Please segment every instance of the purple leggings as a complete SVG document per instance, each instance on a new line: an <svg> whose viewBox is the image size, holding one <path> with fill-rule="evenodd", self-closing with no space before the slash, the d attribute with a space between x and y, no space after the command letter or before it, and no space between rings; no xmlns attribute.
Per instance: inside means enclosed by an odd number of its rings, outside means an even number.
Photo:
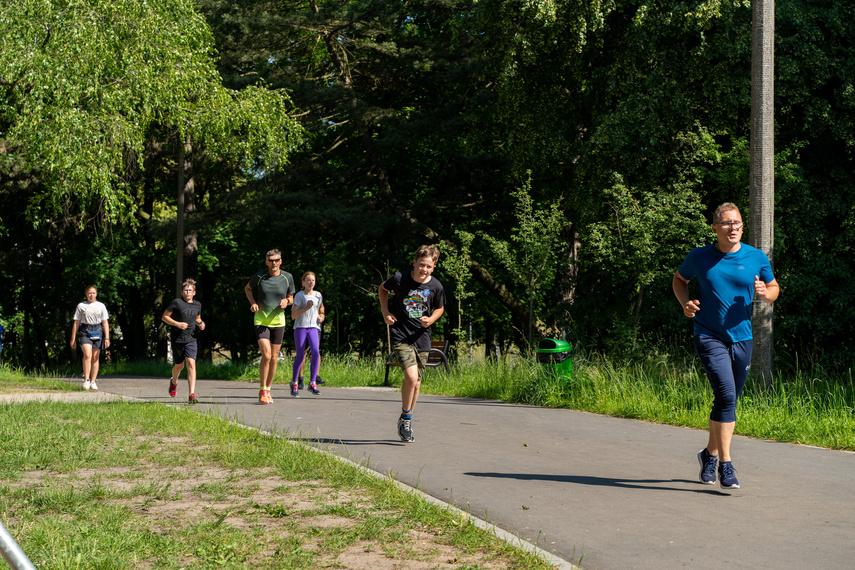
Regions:
<svg viewBox="0 0 855 570"><path fill-rule="evenodd" d="M319 329L313 327L311 328L294 328L294 335L296 351L296 355L293 366L293 376L292 383L297 384L299 373L304 361L306 348L309 348L311 353L310 370L310 384L315 384L318 372L320 359L319 350Z"/></svg>

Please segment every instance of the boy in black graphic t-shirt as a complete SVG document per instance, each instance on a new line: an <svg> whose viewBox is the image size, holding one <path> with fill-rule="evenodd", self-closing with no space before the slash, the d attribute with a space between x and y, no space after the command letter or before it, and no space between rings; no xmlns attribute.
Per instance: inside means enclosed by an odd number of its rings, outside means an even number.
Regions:
<svg viewBox="0 0 855 570"><path fill-rule="evenodd" d="M398 422L398 434L402 441L409 442L414 441L411 425L412 413L419 395L421 377L427 361L431 338L430 326L444 314L445 294L441 283L431 275L438 261L439 251L436 247L423 245L416 252L412 271L398 272L385 281L379 288L379 297L385 324L389 324L392 347L404 373L404 381L402 387L402 412ZM389 292L395 293L390 307Z"/></svg>
<svg viewBox="0 0 855 570"><path fill-rule="evenodd" d="M174 299L165 310L161 320L173 327L170 333L174 365L169 387L169 395L175 397L177 393L177 381L186 361L189 390L189 403L193 404L198 403L195 394L197 345L196 336L197 330L205 330L205 325L201 318L201 303L194 300L196 289L194 280L188 279L182 283L181 298Z"/></svg>

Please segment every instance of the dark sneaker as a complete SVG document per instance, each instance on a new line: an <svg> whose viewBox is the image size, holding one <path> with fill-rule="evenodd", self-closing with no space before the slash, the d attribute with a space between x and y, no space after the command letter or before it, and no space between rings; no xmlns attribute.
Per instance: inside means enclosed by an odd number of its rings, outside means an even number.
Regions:
<svg viewBox="0 0 855 570"><path fill-rule="evenodd" d="M188 401L189 404L194 405L192 404L197 404L199 403L195 395L196 394L191 393L189 396Z"/></svg>
<svg viewBox="0 0 855 570"><path fill-rule="evenodd" d="M320 391L318 389L316 385L310 385L310 392L314 395L320 395Z"/></svg>
<svg viewBox="0 0 855 570"><path fill-rule="evenodd" d="M716 473L718 461L718 457L709 454L706 448L703 448L697 455L700 466L699 480L703 483L712 485L716 483Z"/></svg>
<svg viewBox="0 0 855 570"><path fill-rule="evenodd" d="M290 384L291 390L291 396L297 398L295 397L299 397L298 385L296 384Z"/></svg>
<svg viewBox="0 0 855 570"><path fill-rule="evenodd" d="M411 419L398 418L398 434L402 441L407 442L413 442L414 439L411 427Z"/></svg>
<svg viewBox="0 0 855 570"><path fill-rule="evenodd" d="M739 483L735 475L736 471L733 466L731 461L726 462L721 462L718 468L720 487L723 489L739 489L740 487Z"/></svg>
<svg viewBox="0 0 855 570"><path fill-rule="evenodd" d="M327 383L319 376L317 376L316 379L316 384L321 385Z"/></svg>
<svg viewBox="0 0 855 570"><path fill-rule="evenodd" d="M172 397L176 397L177 393L177 383L173 384L170 379L169 390L168 394Z"/></svg>
<svg viewBox="0 0 855 570"><path fill-rule="evenodd" d="M302 391L305 387L304 381L304 377L299 377L298 380L297 388Z"/></svg>

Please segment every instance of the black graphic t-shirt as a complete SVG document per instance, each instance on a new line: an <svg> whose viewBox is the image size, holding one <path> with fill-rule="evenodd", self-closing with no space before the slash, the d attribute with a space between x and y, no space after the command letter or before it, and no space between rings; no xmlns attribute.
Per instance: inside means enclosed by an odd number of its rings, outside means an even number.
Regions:
<svg viewBox="0 0 855 570"><path fill-rule="evenodd" d="M404 343L412 345L422 352L430 350L431 329L422 327L420 320L421 316L430 316L436 309L443 308L445 303L445 295L443 286L434 276L426 283L418 283L412 277L410 271L397 272L383 283L383 287L395 295L389 299L389 309L398 321L390 327L391 343L396 344Z"/></svg>
<svg viewBox="0 0 855 570"><path fill-rule="evenodd" d="M188 303L181 298L175 298L164 311L171 313L171 318L179 322L183 322L188 324L187 329L182 330L177 327L170 327L170 337L173 342L182 343L188 343L192 341L196 338L196 317L201 314L202 306L200 302L194 300L192 303Z"/></svg>

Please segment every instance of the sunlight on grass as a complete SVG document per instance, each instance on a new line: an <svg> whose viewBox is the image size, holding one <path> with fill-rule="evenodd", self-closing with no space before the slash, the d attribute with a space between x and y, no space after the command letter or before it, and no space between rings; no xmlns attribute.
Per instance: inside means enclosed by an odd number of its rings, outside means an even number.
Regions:
<svg viewBox="0 0 855 570"><path fill-rule="evenodd" d="M442 368L429 368L424 375L421 392L427 394L499 400L519 404L565 408L706 430L713 395L703 372L693 355L653 354L642 360L611 360L600 355L574 354L572 377L555 376L551 366L538 364L533 359L511 358L498 362L452 363L450 375ZM818 370L800 370L792 374L775 376L772 386L767 388L750 377L738 407L737 433L754 437L840 449L855 450L855 391L851 377L837 378ZM329 387L383 386L385 360L323 355L320 372ZM256 381L258 370L255 364L215 364L199 362L199 378ZM165 362L148 361L104 366L104 373L164 377L169 375L170 366ZM20 389L23 374L0 367L0 392ZM292 360L286 359L279 363L276 382L282 384L290 382ZM39 378L45 389L73 389L55 379ZM400 386L402 375L400 368L392 367L389 377L391 386Z"/></svg>
<svg viewBox="0 0 855 570"><path fill-rule="evenodd" d="M43 373L38 376L34 376L25 372L20 369L12 368L2 365L0 368L0 393L5 394L39 391L82 391L82 387L72 385L65 381L58 375L54 376Z"/></svg>
<svg viewBox="0 0 855 570"><path fill-rule="evenodd" d="M5 441L0 463L0 518L38 568L230 568L261 569L338 567L337 557L344 553L360 567L404 567L410 558L430 561L430 567L438 567L446 560L436 553L450 550L463 567L479 568L495 562L508 569L548 569L546 561L506 543L418 495L404 492L389 480L376 478L349 464L285 438L276 438L229 422L217 416L151 403L74 404L50 402L1 405L0 440ZM334 517L334 527L324 517Z"/></svg>

